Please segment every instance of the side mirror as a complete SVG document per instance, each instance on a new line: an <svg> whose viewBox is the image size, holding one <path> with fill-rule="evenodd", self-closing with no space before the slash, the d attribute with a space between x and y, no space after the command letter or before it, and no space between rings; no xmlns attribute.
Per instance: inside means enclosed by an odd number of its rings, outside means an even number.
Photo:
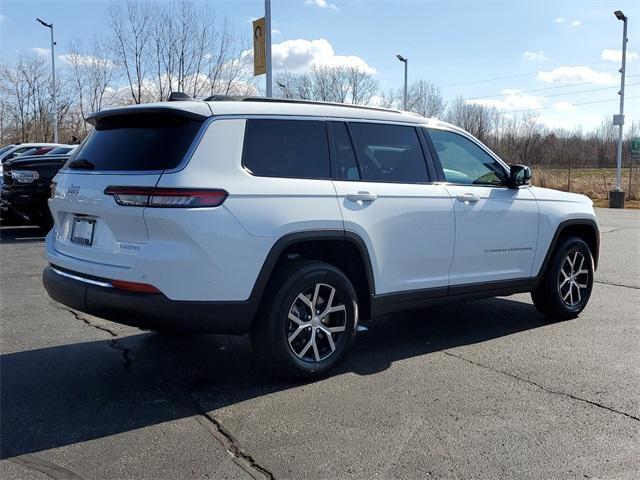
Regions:
<svg viewBox="0 0 640 480"><path fill-rule="evenodd" d="M524 185L531 185L531 171L529 167L524 165L514 164L510 164L509 185L510 188L517 188Z"/></svg>

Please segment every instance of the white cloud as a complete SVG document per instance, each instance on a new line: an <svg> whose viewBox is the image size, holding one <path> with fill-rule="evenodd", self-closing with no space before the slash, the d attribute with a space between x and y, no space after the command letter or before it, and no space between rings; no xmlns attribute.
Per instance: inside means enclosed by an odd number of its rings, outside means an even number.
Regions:
<svg viewBox="0 0 640 480"><path fill-rule="evenodd" d="M542 103L542 97L525 94L521 90L511 89L507 89L500 92L504 95L504 99L484 99L480 98L468 100L467 103L481 105L488 107L492 107L501 110L514 110L537 109L543 106Z"/></svg>
<svg viewBox="0 0 640 480"><path fill-rule="evenodd" d="M35 47L33 47L29 50L37 54L38 56L45 57L50 55L51 50L47 48Z"/></svg>
<svg viewBox="0 0 640 480"><path fill-rule="evenodd" d="M329 8L335 11L339 10L337 6L335 4L331 3L330 3L326 0L306 0L305 4L314 5L321 8Z"/></svg>
<svg viewBox="0 0 640 480"><path fill-rule="evenodd" d="M544 115L542 115L538 118L538 122L548 129L553 130L564 130L571 131L575 130L577 125L574 121L562 118L562 119L555 118Z"/></svg>
<svg viewBox="0 0 640 480"><path fill-rule="evenodd" d="M565 101L562 101L554 103L553 108L558 111L561 112L571 112L576 110L576 107L570 103Z"/></svg>
<svg viewBox="0 0 640 480"><path fill-rule="evenodd" d="M622 59L622 50L604 49L601 54L601 59L615 62L620 63ZM630 61L639 60L640 56L637 52L627 51L626 54L626 60Z"/></svg>
<svg viewBox="0 0 640 480"><path fill-rule="evenodd" d="M568 84L571 83L591 83L597 85L616 85L616 78L612 74L604 72L599 72L584 66L562 66L550 71L539 71L535 79L548 83Z"/></svg>
<svg viewBox="0 0 640 480"><path fill-rule="evenodd" d="M272 28L272 34L275 35L280 35L282 32L280 30Z"/></svg>
<svg viewBox="0 0 640 480"><path fill-rule="evenodd" d="M7 17L1 14L0 15L0 23L3 23L6 19Z"/></svg>
<svg viewBox="0 0 640 480"><path fill-rule="evenodd" d="M581 26L582 22L579 20L573 20L570 25L571 27L575 28Z"/></svg>
<svg viewBox="0 0 640 480"><path fill-rule="evenodd" d="M547 60L547 58L542 50L541 50L537 52L533 52L525 51L522 55L523 58L529 61L542 61Z"/></svg>
<svg viewBox="0 0 640 480"><path fill-rule="evenodd" d="M74 54L62 54L58 55L58 59L65 63L70 65L74 64L83 65L94 65L113 66L113 62L108 59L96 57L90 55Z"/></svg>
<svg viewBox="0 0 640 480"><path fill-rule="evenodd" d="M565 18L563 17L558 17L554 19L554 22L557 23L563 23L565 22Z"/></svg>
<svg viewBox="0 0 640 480"><path fill-rule="evenodd" d="M286 41L272 45L272 58L274 70L286 70L292 72L301 72L306 71L315 66L321 66L332 67L341 66L356 67L370 74L375 74L375 69L367 64L365 60L360 57L351 55L346 56L342 55L336 55L333 47L330 42L322 38L314 40L299 39ZM248 50L242 53L242 57L252 56L253 50Z"/></svg>

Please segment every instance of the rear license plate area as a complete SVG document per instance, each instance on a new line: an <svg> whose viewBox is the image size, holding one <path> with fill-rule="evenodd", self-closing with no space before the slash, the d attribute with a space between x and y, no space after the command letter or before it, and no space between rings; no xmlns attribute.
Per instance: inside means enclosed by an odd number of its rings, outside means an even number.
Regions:
<svg viewBox="0 0 640 480"><path fill-rule="evenodd" d="M71 236L71 242L75 244L86 246L91 246L93 242L95 223L95 219L80 217L74 217L73 220Z"/></svg>

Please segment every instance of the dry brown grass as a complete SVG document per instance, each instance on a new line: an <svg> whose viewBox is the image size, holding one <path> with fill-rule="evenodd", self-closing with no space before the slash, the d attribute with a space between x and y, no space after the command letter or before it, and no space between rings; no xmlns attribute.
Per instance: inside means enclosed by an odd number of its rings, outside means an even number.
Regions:
<svg viewBox="0 0 640 480"><path fill-rule="evenodd" d="M569 185L569 169L562 169L558 168L548 169L540 167L533 167L533 185L588 195L597 206L607 206L608 193L615 186L615 169L609 168L580 168L571 170L571 181ZM640 171L636 167L632 172L627 168L622 170L622 188L627 193L626 200L626 205L631 208L638 208L640 197Z"/></svg>

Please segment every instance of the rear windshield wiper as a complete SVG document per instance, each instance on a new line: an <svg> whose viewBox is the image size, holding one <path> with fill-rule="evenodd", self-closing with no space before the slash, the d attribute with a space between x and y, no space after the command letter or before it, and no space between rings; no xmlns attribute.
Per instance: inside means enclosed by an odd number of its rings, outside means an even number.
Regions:
<svg viewBox="0 0 640 480"><path fill-rule="evenodd" d="M86 159L75 159L69 163L68 168L75 169L85 169L90 170L95 168L95 165Z"/></svg>

